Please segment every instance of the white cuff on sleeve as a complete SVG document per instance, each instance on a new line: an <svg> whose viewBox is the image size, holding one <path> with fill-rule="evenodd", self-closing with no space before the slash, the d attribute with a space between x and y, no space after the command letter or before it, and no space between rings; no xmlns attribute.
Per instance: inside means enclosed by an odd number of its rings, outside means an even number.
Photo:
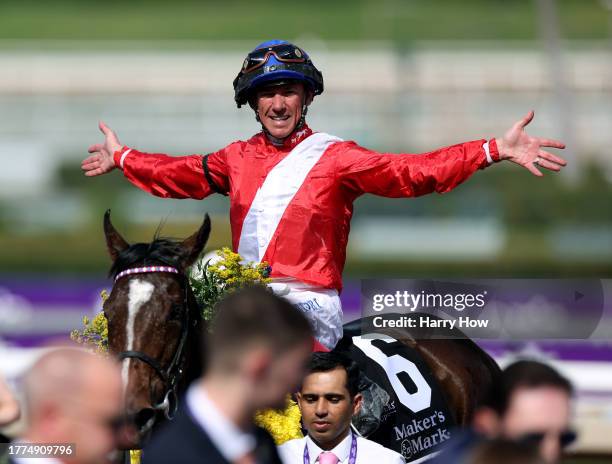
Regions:
<svg viewBox="0 0 612 464"><path fill-rule="evenodd" d="M120 162L120 168L123 169L124 163L124 161L126 157L132 150L133 149L128 149L121 155ZM487 156L489 156L488 153L488 147L487 150Z"/></svg>
<svg viewBox="0 0 612 464"><path fill-rule="evenodd" d="M485 152L486 157L488 164L492 164L494 161L491 156L490 153L489 147L489 143L488 141L483 144L483 148Z"/></svg>

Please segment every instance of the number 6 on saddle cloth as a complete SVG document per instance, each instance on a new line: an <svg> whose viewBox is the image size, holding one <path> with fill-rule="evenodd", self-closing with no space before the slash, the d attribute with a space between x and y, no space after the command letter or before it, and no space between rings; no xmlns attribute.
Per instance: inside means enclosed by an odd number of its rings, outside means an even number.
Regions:
<svg viewBox="0 0 612 464"><path fill-rule="evenodd" d="M362 435L402 454L408 462L434 453L438 445L452 436L450 431L456 424L455 418L446 402L446 395L442 390L426 362L415 349L403 342L386 335L372 333L361 336L361 319L344 325L344 336L335 349L351 358L359 365L362 375L359 388L363 398L361 410L353 419L353 425Z"/></svg>

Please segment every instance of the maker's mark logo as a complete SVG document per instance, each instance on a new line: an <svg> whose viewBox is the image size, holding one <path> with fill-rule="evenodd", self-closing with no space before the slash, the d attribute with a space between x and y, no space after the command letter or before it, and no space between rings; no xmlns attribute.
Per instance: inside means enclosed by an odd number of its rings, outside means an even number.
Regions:
<svg viewBox="0 0 612 464"><path fill-rule="evenodd" d="M442 411L434 411L431 415L417 419L412 419L410 422L404 423L394 427L395 437L400 443L401 454L408 460L413 457L430 454L436 446L450 439L451 435L448 429L444 424L447 420Z"/></svg>
<svg viewBox="0 0 612 464"><path fill-rule="evenodd" d="M404 439L401 443L401 453L402 455L405 459L407 461L412 457L413 453L412 448L410 443L410 439Z"/></svg>

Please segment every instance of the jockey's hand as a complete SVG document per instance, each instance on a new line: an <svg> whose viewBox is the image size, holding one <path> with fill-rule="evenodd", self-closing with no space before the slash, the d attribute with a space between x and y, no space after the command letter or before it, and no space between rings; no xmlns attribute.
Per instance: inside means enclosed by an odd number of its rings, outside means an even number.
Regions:
<svg viewBox="0 0 612 464"><path fill-rule="evenodd" d="M99 144L95 144L89 147L88 152L93 154L81 162L81 167L86 176L97 176L112 171L115 167L113 156L116 151L121 149L122 147L114 131L113 131L101 121L98 126L105 138L104 143Z"/></svg>
<svg viewBox="0 0 612 464"><path fill-rule="evenodd" d="M502 138L497 138L496 140L500 156L500 160L506 159L526 168L536 176L543 176L542 172L537 168L540 167L555 171L560 171L562 167L568 163L565 160L548 152L541 149L541 147L566 148L564 143L554 140L529 136L525 131L525 127L530 123L534 116L534 112L530 111L526 116L514 124L505 134Z"/></svg>

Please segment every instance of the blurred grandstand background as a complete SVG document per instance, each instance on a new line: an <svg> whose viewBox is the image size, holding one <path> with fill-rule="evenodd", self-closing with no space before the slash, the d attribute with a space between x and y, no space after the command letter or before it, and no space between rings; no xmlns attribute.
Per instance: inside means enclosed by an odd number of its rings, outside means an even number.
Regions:
<svg viewBox="0 0 612 464"><path fill-rule="evenodd" d="M109 264L101 230L102 213L111 207L116 225L133 241L148 241L161 221L165 235L182 237L191 232L206 211L213 215L212 249L230 243L226 198L211 197L202 202L155 199L133 187L118 172L95 179L84 178L79 167L89 145L102 139L96 127L100 119L116 130L122 143L147 151L161 151L176 154L207 153L259 130L250 110L235 108L231 84L248 49L270 37L290 39L305 48L325 75L326 91L312 106L309 115L310 126L385 152L423 152L456 142L497 136L531 108L537 113L529 132L567 141L566 157L572 164L564 173L538 179L516 166L495 165L449 194L406 200L365 197L357 200L345 277L349 280L345 299L349 315L356 279L369 276L418 277L612 277L612 0L505 0L435 1L418 0L281 2L277 1L60 1L2 0L0 10L0 342L31 346L79 325L80 316L99 308L97 292L111 284L103 279ZM577 361L598 363L598 394L612 388L609 357L612 347L600 341L596 358ZM603 414L612 428L612 395L596 401L597 416ZM4 355L0 369L12 364Z"/></svg>

